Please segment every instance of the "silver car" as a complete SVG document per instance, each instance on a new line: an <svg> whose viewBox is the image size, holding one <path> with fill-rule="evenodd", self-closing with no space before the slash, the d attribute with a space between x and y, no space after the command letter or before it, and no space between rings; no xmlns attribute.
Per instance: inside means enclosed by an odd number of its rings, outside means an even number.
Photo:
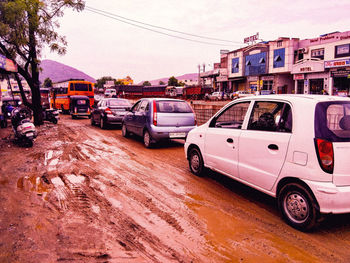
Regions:
<svg viewBox="0 0 350 263"><path fill-rule="evenodd" d="M196 120L195 115L191 107L187 102L183 100L164 98L143 98L136 102L128 113L124 116L122 123L122 133L125 138L131 133L143 137L143 141L146 148L150 148L154 142L156 143L162 140L177 139L185 139L189 131L196 127Z"/></svg>

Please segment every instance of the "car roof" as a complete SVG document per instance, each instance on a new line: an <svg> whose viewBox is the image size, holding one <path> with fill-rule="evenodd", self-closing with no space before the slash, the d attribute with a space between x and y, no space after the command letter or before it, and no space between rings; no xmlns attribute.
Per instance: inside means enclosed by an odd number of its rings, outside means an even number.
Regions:
<svg viewBox="0 0 350 263"><path fill-rule="evenodd" d="M235 100L235 101L258 100L284 100L292 102L311 101L315 103L319 102L334 101L349 101L350 103L350 98L337 96L321 95L312 95L304 94L306 95L300 94L282 94L280 95L262 95L252 96Z"/></svg>
<svg viewBox="0 0 350 263"><path fill-rule="evenodd" d="M169 98L143 98L144 100L148 100L163 101L184 101L184 100Z"/></svg>

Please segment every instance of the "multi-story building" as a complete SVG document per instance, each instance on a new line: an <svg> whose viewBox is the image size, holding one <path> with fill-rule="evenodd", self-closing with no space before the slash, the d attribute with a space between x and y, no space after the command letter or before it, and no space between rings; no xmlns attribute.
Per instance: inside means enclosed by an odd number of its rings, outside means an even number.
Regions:
<svg viewBox="0 0 350 263"><path fill-rule="evenodd" d="M211 77L216 85L213 86L222 91L230 92L240 90L244 90L254 93L266 94L270 93L283 94L287 93L306 94L325 94L350 95L350 31L340 33L338 32L323 35L317 38L301 40L297 38L282 38L272 41L258 43L226 53L222 53L220 59L220 66L216 75L211 72L201 73L201 77Z"/></svg>

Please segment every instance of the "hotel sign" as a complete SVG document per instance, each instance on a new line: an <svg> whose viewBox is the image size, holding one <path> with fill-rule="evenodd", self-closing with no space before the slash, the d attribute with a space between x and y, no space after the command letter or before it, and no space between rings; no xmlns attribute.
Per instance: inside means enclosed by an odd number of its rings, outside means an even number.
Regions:
<svg viewBox="0 0 350 263"><path fill-rule="evenodd" d="M350 59L342 59L344 60L339 60L327 61L323 62L325 63L325 68L343 67L345 67L350 66Z"/></svg>
<svg viewBox="0 0 350 263"><path fill-rule="evenodd" d="M252 43L258 40L259 39L259 35L258 31L255 35L244 38L244 43L250 43L250 42Z"/></svg>

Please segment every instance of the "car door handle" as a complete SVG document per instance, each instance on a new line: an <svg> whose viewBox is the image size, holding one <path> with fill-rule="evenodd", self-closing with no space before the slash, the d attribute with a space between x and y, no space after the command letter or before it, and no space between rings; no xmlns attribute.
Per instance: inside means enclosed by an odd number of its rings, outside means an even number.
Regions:
<svg viewBox="0 0 350 263"><path fill-rule="evenodd" d="M279 149L277 145L275 144L272 144L268 145L268 148L272 150L278 150Z"/></svg>
<svg viewBox="0 0 350 263"><path fill-rule="evenodd" d="M229 143L233 143L234 142L232 138L228 138L227 141Z"/></svg>

